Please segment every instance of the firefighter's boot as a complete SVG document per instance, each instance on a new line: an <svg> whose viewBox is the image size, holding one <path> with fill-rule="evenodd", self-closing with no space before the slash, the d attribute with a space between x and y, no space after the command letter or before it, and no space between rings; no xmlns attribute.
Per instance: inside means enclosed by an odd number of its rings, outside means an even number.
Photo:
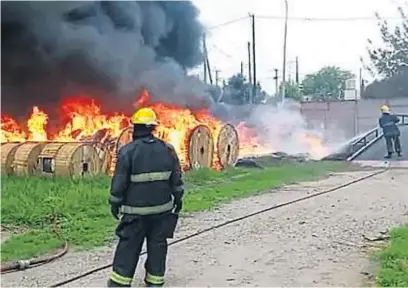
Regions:
<svg viewBox="0 0 408 288"><path fill-rule="evenodd" d="M145 287L163 287L164 283L162 284L153 284L146 281L144 281L145 283Z"/></svg>
<svg viewBox="0 0 408 288"><path fill-rule="evenodd" d="M132 287L129 285L123 285L115 282L110 279L107 282L107 287Z"/></svg>

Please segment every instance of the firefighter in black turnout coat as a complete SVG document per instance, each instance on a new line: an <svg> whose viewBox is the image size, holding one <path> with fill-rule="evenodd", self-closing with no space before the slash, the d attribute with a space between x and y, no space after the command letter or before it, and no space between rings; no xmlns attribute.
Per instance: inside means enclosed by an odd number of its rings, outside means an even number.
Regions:
<svg viewBox="0 0 408 288"><path fill-rule="evenodd" d="M390 108L386 105L382 105L381 110L382 114L379 120L379 125L382 129L386 143L387 151L386 159L391 159L394 149L398 156L402 156L401 151L400 135L400 131L396 124L400 121L398 117L390 113Z"/></svg>
<svg viewBox="0 0 408 288"><path fill-rule="evenodd" d="M132 122L134 126L132 142L122 147L119 152L116 166L111 185L111 194L109 199L112 213L116 219L120 219L116 231L119 241L115 253L113 264L113 270L108 281L108 287L130 287L135 271L144 240L147 239L147 259L144 266L146 271L144 281L148 287L163 286L167 252L167 238L172 238L178 219L178 214L182 208L182 199L184 191L180 163L174 148L169 144L153 136L152 132L157 124L156 116L153 110L146 108L142 108L133 115Z"/></svg>

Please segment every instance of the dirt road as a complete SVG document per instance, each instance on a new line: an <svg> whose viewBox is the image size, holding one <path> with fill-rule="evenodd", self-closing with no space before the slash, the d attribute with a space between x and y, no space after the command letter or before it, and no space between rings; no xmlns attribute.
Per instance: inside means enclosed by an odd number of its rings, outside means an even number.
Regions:
<svg viewBox="0 0 408 288"><path fill-rule="evenodd" d="M360 246L364 243L362 235L375 236L393 226L402 224L408 220L408 194L406 190L408 183L408 170L393 170L332 193L265 213L243 221L208 233L169 248L168 267L166 278L166 286L358 286L362 279L361 273L368 262L367 258L361 251ZM286 187L280 190L254 197L233 202L212 212L199 213L183 219L176 237L178 238L229 219L312 193L325 190L371 173L367 171L337 174L327 179L316 182L308 182ZM111 262L113 249L102 249L94 252L72 253L54 263L22 272L6 275L1 278L1 286L46 286L73 276L90 269ZM69 284L71 286L105 286L109 269ZM141 285L143 270L140 266L133 285L137 286Z"/></svg>

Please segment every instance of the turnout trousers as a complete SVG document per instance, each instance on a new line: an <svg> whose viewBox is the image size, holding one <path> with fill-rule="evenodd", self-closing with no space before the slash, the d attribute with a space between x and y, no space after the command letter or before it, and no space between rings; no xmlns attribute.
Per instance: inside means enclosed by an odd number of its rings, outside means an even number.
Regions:
<svg viewBox="0 0 408 288"><path fill-rule="evenodd" d="M394 152L394 148L396 153L400 153L401 151L401 146L399 134L395 136L385 136L386 145L387 149L388 155L390 155Z"/></svg>
<svg viewBox="0 0 408 288"><path fill-rule="evenodd" d="M127 214L123 215L117 228L116 233L119 238L119 242L116 248L113 264L113 270L108 281L108 287L130 287L136 269L143 244L145 239L147 243L147 259L144 266L146 271L144 280L147 286L152 287L164 285L164 277L166 266L167 248L168 250L167 238L171 238L174 232L175 226L173 214L170 211L165 213L153 215L131 215Z"/></svg>

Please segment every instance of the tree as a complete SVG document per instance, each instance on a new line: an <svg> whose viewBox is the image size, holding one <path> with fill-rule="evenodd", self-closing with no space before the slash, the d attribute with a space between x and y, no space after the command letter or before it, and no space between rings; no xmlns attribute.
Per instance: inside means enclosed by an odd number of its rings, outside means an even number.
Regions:
<svg viewBox="0 0 408 288"><path fill-rule="evenodd" d="M371 40L368 39L369 46L367 47L370 63L364 67L374 76L380 77L382 79L374 81L362 92L362 98L389 98L408 97L408 17L401 7L397 7L402 19L400 24L396 25L394 29L390 29L387 21L382 19L377 12L377 16L379 23L381 38L383 42L383 47L376 48Z"/></svg>
<svg viewBox="0 0 408 288"><path fill-rule="evenodd" d="M299 85L292 80L285 82L285 97L293 99L297 101L300 101L301 99L301 91ZM279 89L280 91L279 95L282 95L282 90L283 84L282 82Z"/></svg>
<svg viewBox="0 0 408 288"><path fill-rule="evenodd" d="M313 98L333 99L342 98L344 97L345 83L346 80L354 77L354 74L347 70L344 70L338 67L334 66L327 66L322 68L316 73L306 75L302 82L303 88L303 94L309 96Z"/></svg>
<svg viewBox="0 0 408 288"><path fill-rule="evenodd" d="M227 82L223 88L223 96L222 101L229 104L240 105L244 104L249 103L249 99L250 93L253 93L253 88L242 74L238 73L229 78ZM262 102L268 95L263 91L259 81L256 86L256 93L253 98L253 103L257 104Z"/></svg>
<svg viewBox="0 0 408 288"><path fill-rule="evenodd" d="M369 85L367 87L362 93L362 98L371 98L382 99L387 98L387 99L404 97L408 97L408 68L407 67L405 71L403 69L398 73L391 77L380 80L375 81Z"/></svg>
<svg viewBox="0 0 408 288"><path fill-rule="evenodd" d="M386 78L390 78L400 72L401 68L408 65L408 18L400 6L398 10L402 18L401 24L396 26L393 30L389 28L388 22L380 17L378 13L376 13L376 17L378 18L381 36L384 46L379 48L374 47L372 40L368 39L369 47L367 48L370 60L370 64L365 67L371 72L373 76L381 76Z"/></svg>

